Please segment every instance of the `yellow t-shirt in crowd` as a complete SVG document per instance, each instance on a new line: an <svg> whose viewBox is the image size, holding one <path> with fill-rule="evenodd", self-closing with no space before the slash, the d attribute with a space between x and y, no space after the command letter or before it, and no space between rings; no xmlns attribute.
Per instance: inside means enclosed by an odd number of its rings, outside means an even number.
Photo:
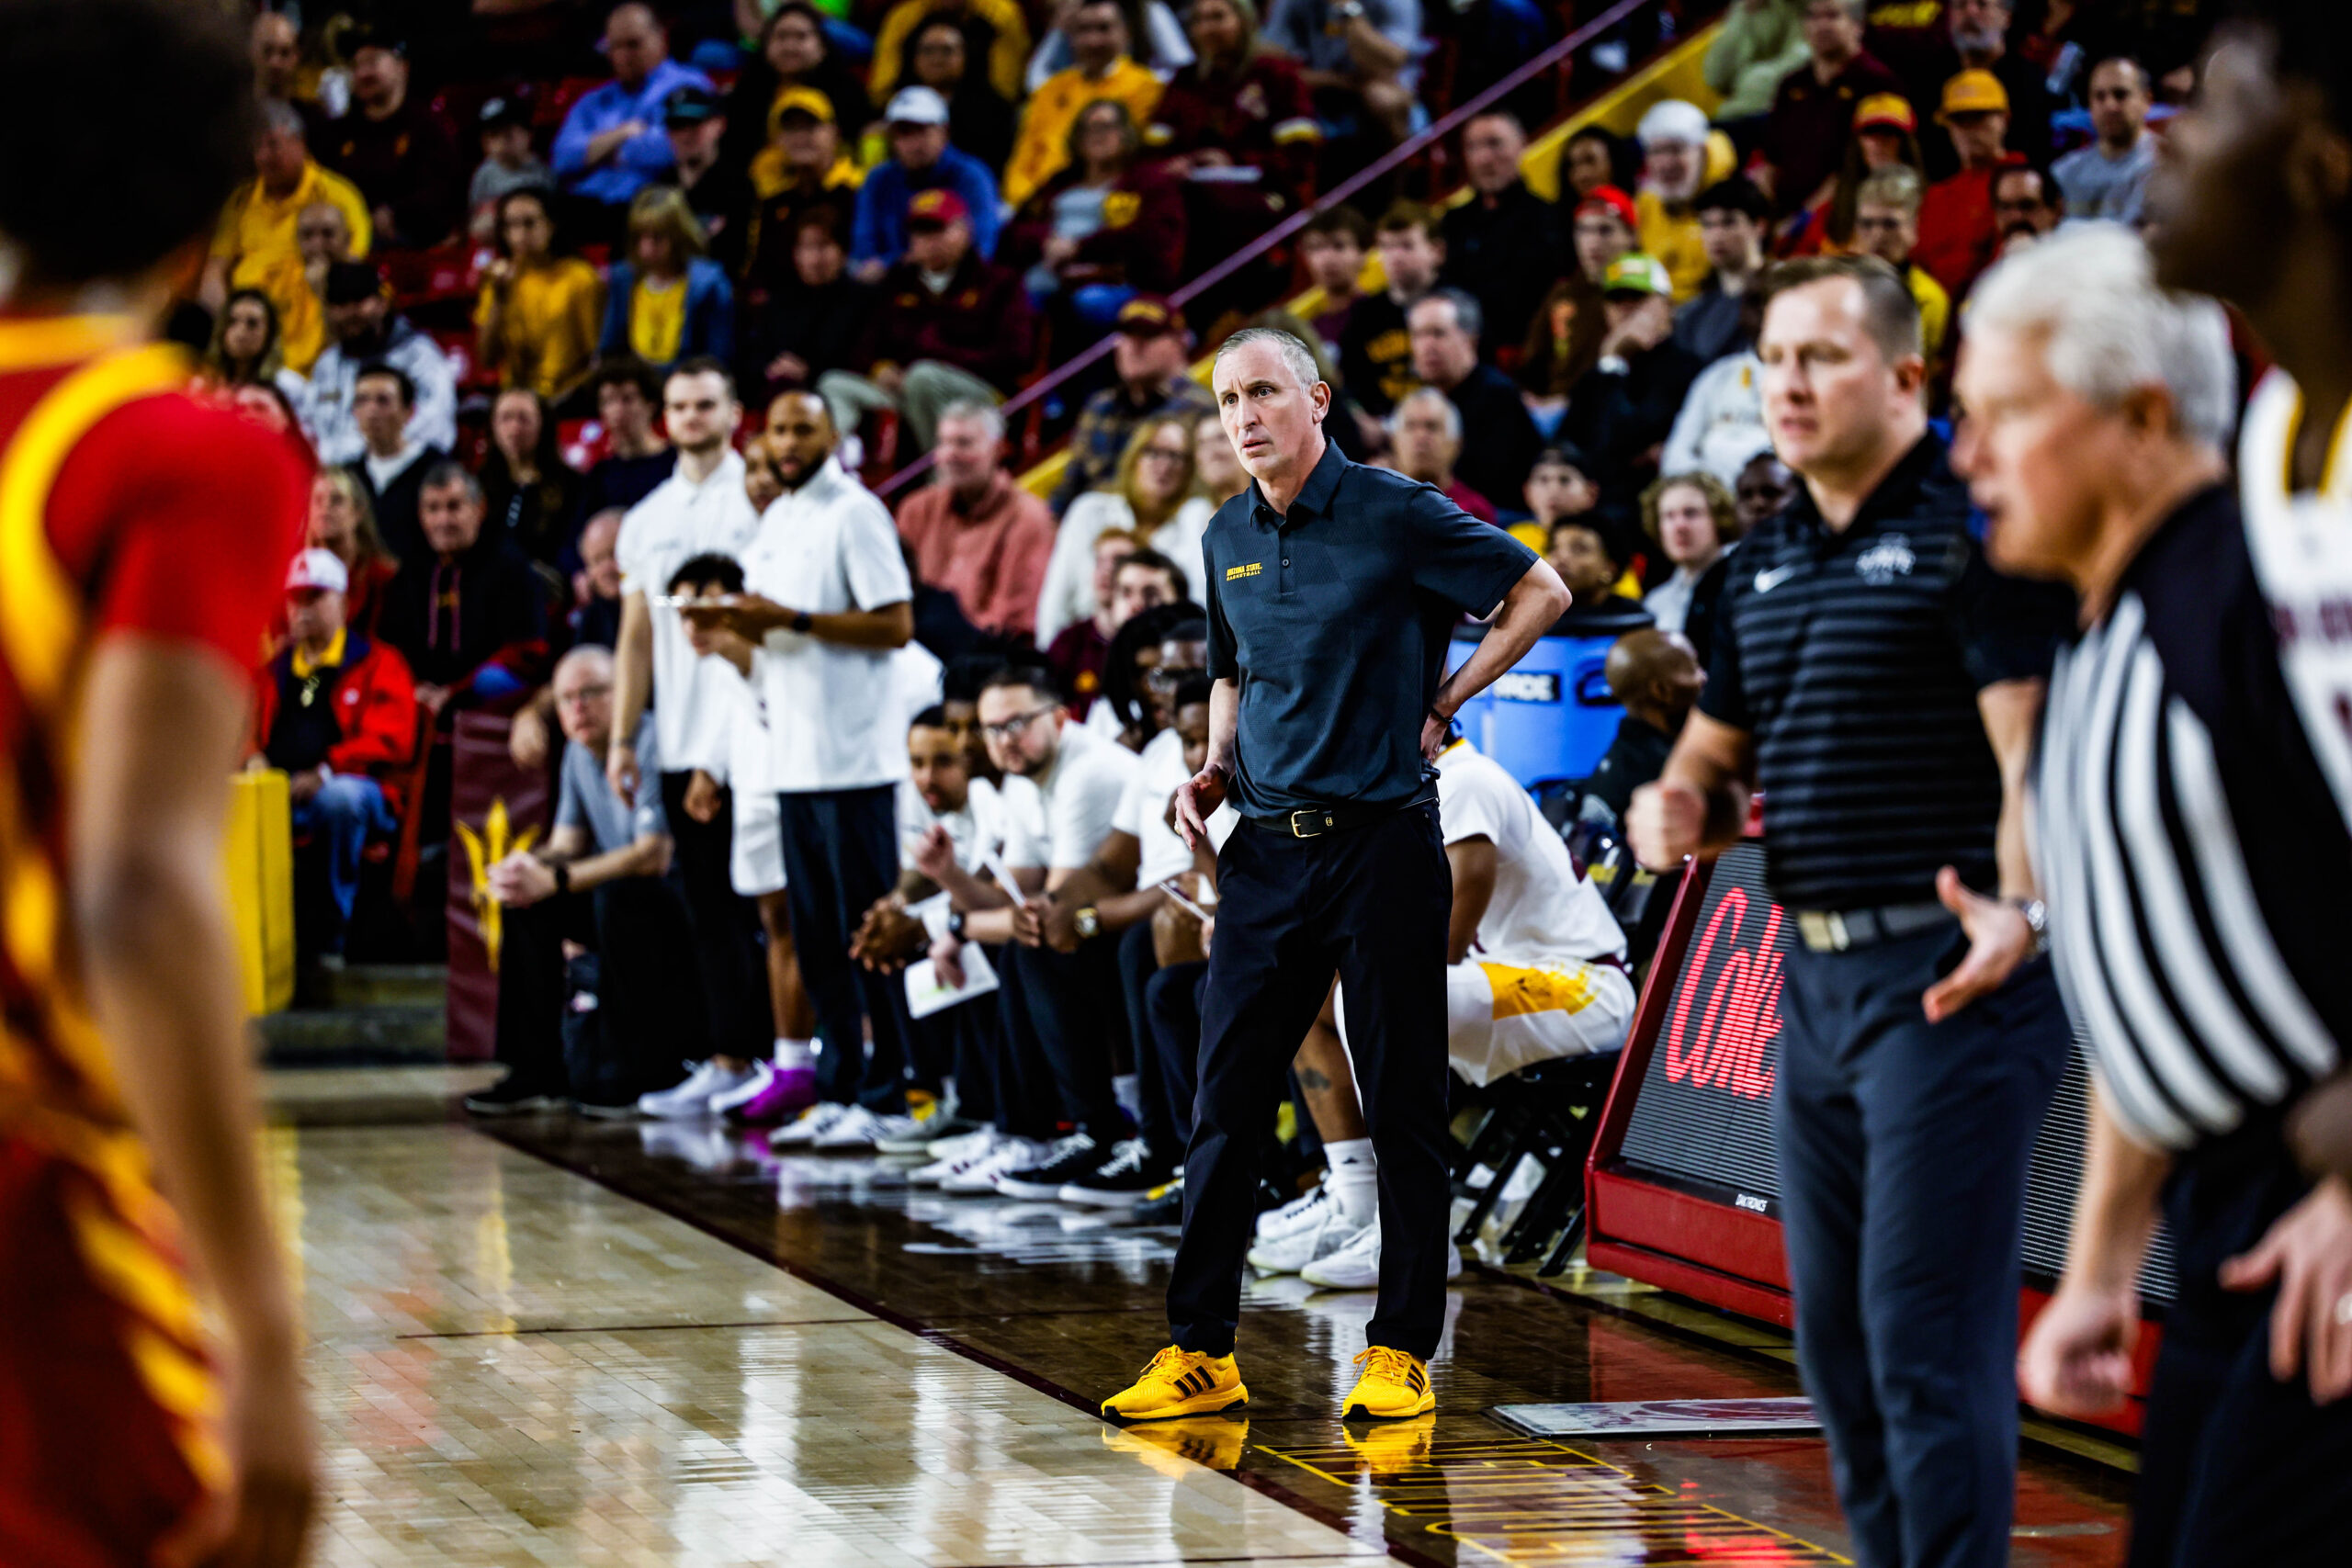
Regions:
<svg viewBox="0 0 2352 1568"><path fill-rule="evenodd" d="M1027 17L1015 0L964 0L960 7L988 25L994 36L985 68L992 89L1009 103L1020 102L1023 80L1032 44ZM912 64L903 57L914 31L933 14L955 16L959 8L948 0L900 0L885 16L876 41L869 90L879 104L898 84L899 68ZM967 62L967 70L983 62Z"/></svg>
<svg viewBox="0 0 2352 1568"><path fill-rule="evenodd" d="M231 262L230 288L255 288L269 297L280 318L282 355L288 367L305 374L324 346L323 311L304 274L296 236L297 220L303 209L324 201L342 211L351 234L351 260L366 259L372 244L372 224L366 200L350 182L311 161L291 190L281 197L266 192L258 177L237 189L222 211L210 246L211 256Z"/></svg>
<svg viewBox="0 0 2352 1568"><path fill-rule="evenodd" d="M554 259L519 272L508 288L500 338L491 366L502 387L525 387L552 400L570 389L585 372L595 353L600 334L602 284L594 267L577 257ZM485 282L479 298L473 321L479 329L488 319L494 289Z"/></svg>
<svg viewBox="0 0 2352 1568"><path fill-rule="evenodd" d="M1101 80L1090 79L1076 66L1051 75L1030 98L1022 114L1016 143L1006 168L1001 193L1008 205L1017 209L1067 164L1069 132L1081 111L1097 101L1111 100L1124 105L1138 132L1148 124L1163 89L1160 81L1149 69L1122 56Z"/></svg>
<svg viewBox="0 0 2352 1568"><path fill-rule="evenodd" d="M654 366L667 366L677 358L684 323L686 281L683 276L662 282L641 277L635 282L630 303L628 334L632 352Z"/></svg>
<svg viewBox="0 0 2352 1568"><path fill-rule="evenodd" d="M1698 294L1711 270L1704 248L1702 226L1695 211L1678 216L1670 212L1664 201L1649 191L1642 191L1635 198L1639 248L1664 265L1673 284L1673 301L1678 305L1687 302Z"/></svg>

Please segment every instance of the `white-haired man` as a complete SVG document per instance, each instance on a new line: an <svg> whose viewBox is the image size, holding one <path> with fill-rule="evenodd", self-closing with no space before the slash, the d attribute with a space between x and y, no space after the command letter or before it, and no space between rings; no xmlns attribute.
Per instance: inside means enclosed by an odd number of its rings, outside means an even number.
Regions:
<svg viewBox="0 0 2352 1568"><path fill-rule="evenodd" d="M1207 762L1174 796L1180 830L1197 846L1208 815L1229 797L1244 820L1219 852L1219 920L1204 996L1197 1099L1185 1172L1186 1222L1169 1287L1170 1342L1102 1412L1113 1420L1159 1419L1227 1409L1248 1401L1232 1353L1257 1181L1256 1152L1291 1060L1337 974L1344 981L1362 1101L1381 1170L1382 1285L1359 1382L1341 1405L1343 1418L1405 1418L1435 1409L1427 1367L1442 1326L1447 1254L1445 955L1452 896L1430 767L1462 704L1517 661L1568 604L1554 570L1508 534L1470 518L1427 487L1348 460L1321 431L1333 397L1304 344L1282 332L1248 328L1225 341L1212 375L1223 425L1253 484L1217 510L1203 544L1212 688ZM1453 674L1440 680L1445 638L1463 614L1492 619L1485 641Z"/></svg>
<svg viewBox="0 0 2352 1568"><path fill-rule="evenodd" d="M2136 1285L2161 1201L2179 1265L2144 1435L2132 1560L2182 1563L2314 1562L2339 1551L2352 1522L2342 1479L2352 1461L2352 1310L2336 1305L2352 1276L2352 1190L2300 1171L2281 1128L2295 1100L2341 1063L2352 1007L2333 909L2352 843L2282 675L2224 454L2235 411L2228 327L2217 305L2157 290L2141 243L2113 225L2068 231L2004 263L1977 286L1957 381L1966 412L1953 456L1991 519L1987 551L2005 569L2068 581L2082 599L2082 631L2055 671L2035 780L2033 844L2060 978L2098 1063L2089 1151L2064 1280L2018 1358L2022 1392L2037 1404L2079 1418L2116 1410L2130 1392L2140 1312ZM2287 1251L2297 1255L2293 1291L2268 1290Z"/></svg>
<svg viewBox="0 0 2352 1568"><path fill-rule="evenodd" d="M1636 136L1644 155L1640 185L1635 199L1639 249L1664 263L1674 284L1673 300L1679 307L1695 298L1712 270L1703 229L1694 203L1706 183L1710 126L1704 112L1690 102L1668 98L1651 107L1638 123Z"/></svg>

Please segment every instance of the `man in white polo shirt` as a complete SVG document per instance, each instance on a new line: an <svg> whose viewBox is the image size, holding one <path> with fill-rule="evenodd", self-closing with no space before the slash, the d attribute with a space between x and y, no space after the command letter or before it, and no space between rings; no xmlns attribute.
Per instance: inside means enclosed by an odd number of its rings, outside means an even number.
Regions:
<svg viewBox="0 0 2352 1568"><path fill-rule="evenodd" d="M686 795L696 769L725 778L732 704L726 688L729 672L695 651L677 609L664 604L672 576L688 559L707 553L740 557L757 529L758 518L746 494L744 460L730 448L739 410L730 375L716 358L693 358L681 363L664 381L664 422L677 454L675 470L626 514L615 547L622 579L621 625L616 656L613 738L606 758L607 780L621 801L634 802L640 788L658 790L675 843L676 864L694 924L694 943L711 1025L712 1056L675 1089L647 1098L642 1108L650 1116L708 1115L717 1100L750 1087L771 1036L761 997L756 915L752 905L734 891L729 874L733 830L731 799L723 790L718 812L705 819L685 810ZM643 779L633 739L650 703L662 765L658 779Z"/></svg>
<svg viewBox="0 0 2352 1568"><path fill-rule="evenodd" d="M844 470L833 452L838 439L822 400L796 391L779 396L769 409L765 435L784 487L742 557L747 592L729 605L692 612L762 645L759 671L773 744L770 779L778 792L789 912L801 972L820 1021L819 1104L769 1137L772 1145L854 1148L911 1131L905 1111L906 1012L899 977L862 968L848 950L865 913L894 886L899 875L894 796L908 769L904 740L905 698L893 657L912 637L911 587L893 521L885 506Z"/></svg>

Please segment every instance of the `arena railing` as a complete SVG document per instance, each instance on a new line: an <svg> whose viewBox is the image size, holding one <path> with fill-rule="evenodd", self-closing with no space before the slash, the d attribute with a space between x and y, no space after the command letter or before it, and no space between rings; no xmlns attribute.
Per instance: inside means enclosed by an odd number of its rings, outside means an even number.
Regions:
<svg viewBox="0 0 2352 1568"><path fill-rule="evenodd" d="M1614 27L1642 11L1661 6L1666 0L1621 0L1611 6L1320 197L1171 293L1169 301L1179 310L1298 233L1319 214L1351 199L1544 73L1558 66ZM1015 392L1000 406L1008 421L1069 385L1111 353L1116 334L1108 333L1048 374ZM927 452L882 480L876 491L887 500L928 473L933 457Z"/></svg>

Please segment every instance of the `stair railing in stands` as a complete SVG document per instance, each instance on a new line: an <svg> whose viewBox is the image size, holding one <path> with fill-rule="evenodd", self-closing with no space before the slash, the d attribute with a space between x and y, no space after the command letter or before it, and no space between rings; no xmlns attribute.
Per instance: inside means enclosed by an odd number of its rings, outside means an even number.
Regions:
<svg viewBox="0 0 2352 1568"><path fill-rule="evenodd" d="M1611 28L1659 0L1621 0L1338 186L1169 296L1179 309L1301 231L1318 214L1345 201L1535 77L1560 63ZM1011 396L1001 407L1007 417L1028 407L1062 387L1111 352L1116 334L1106 334L1057 369ZM933 457L928 452L881 482L876 493L890 498L930 470Z"/></svg>

